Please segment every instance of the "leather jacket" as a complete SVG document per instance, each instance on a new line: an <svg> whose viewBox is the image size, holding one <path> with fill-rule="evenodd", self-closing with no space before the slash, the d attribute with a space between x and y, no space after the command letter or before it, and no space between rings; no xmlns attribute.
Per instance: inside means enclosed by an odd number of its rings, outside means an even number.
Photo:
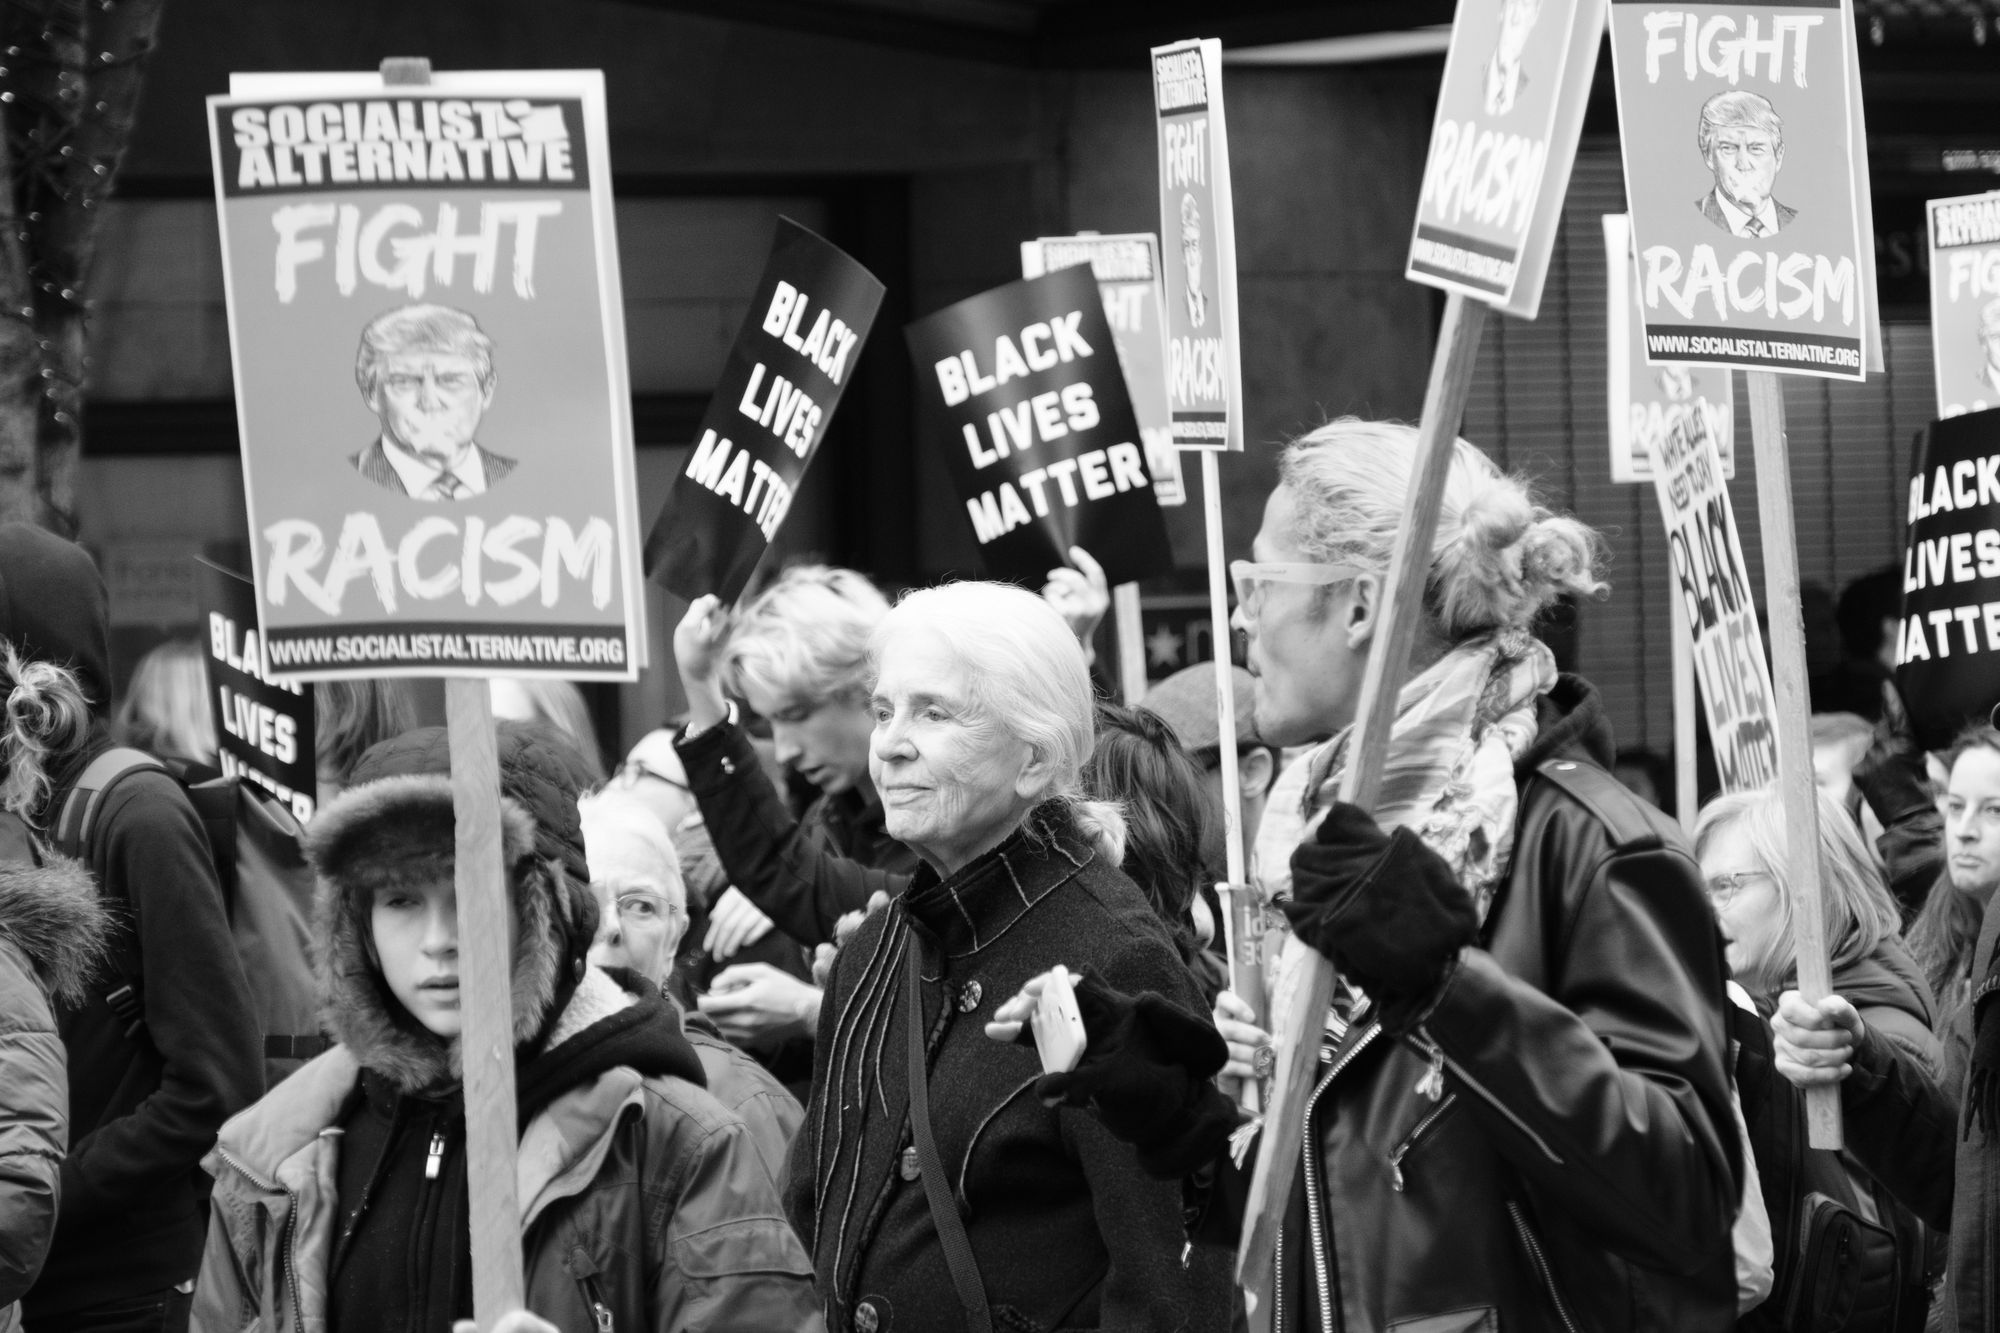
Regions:
<svg viewBox="0 0 2000 1333"><path fill-rule="evenodd" d="M1693 860L1676 825L1628 792L1590 757L1608 749L1587 684L1569 677L1545 706L1543 737L1516 770L1521 796L1512 866L1483 926L1481 946L1463 950L1420 1019L1401 1041L1389 1037L1365 1004L1331 1022L1312 1099L1303 1167L1280 1240L1275 1328L1407 1333L1729 1329L1736 1306L1731 1227L1740 1191L1740 1147L1730 1107L1722 945ZM1569 694L1579 715L1548 717Z"/></svg>

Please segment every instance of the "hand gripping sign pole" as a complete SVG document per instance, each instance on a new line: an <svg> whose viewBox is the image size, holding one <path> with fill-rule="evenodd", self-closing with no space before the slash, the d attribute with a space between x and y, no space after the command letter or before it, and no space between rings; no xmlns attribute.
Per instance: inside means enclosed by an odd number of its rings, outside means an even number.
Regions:
<svg viewBox="0 0 2000 1333"><path fill-rule="evenodd" d="M1746 369L1766 577L1766 605L1771 648L1780 789L1791 852L1800 992L1810 1002L1831 994L1818 849L1818 808L1809 729L1809 691L1782 388L1777 373ZM1844 1144L1837 1088L1817 1085L1805 1091L1809 1141L1813 1148L1838 1149Z"/></svg>
<svg viewBox="0 0 2000 1333"><path fill-rule="evenodd" d="M518 1145L508 901L502 866L497 744L486 678L450 678L445 685L455 831L455 887L459 948L463 1073L474 1312L479 1328L492 1329L504 1315L525 1306L520 1210L516 1187ZM392 58L381 63L384 82L391 86L422 86L431 83L430 62L420 58Z"/></svg>
<svg viewBox="0 0 2000 1333"><path fill-rule="evenodd" d="M1413 464L1411 485L1382 594L1383 611L1368 656L1340 800L1366 808L1374 806L1401 689L1422 611L1422 599L1447 475L1489 306L1455 291L1447 297L1438 353L1433 360ZM1249 1197L1237 1279L1261 1309L1272 1294L1277 1231L1301 1152L1307 1100L1320 1047L1318 1036L1333 998L1335 974L1330 961L1292 938L1272 1002L1278 1063Z"/></svg>

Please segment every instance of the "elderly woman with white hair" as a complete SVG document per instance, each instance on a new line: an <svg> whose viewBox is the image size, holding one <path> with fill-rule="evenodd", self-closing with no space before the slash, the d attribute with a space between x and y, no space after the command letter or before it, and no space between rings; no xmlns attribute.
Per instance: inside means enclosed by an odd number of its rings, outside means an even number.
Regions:
<svg viewBox="0 0 2000 1333"><path fill-rule="evenodd" d="M924 864L891 905L870 915L843 947L831 976L816 1052L814 1094L793 1156L787 1208L812 1253L831 1328L867 1333L964 1329L1208 1329L1228 1326L1227 1255L1197 1250L1184 1266L1180 1188L1141 1171L1135 1155L1085 1112L1045 1105L1031 1093L1041 1066L1027 1048L996 1048L980 1034L995 1005L1059 959L1131 991L1154 991L1197 1013L1203 996L1145 895L1119 869L1123 828L1117 808L1083 797L1079 774L1093 747L1093 696L1083 652L1059 615L1035 595L1002 584L961 583L909 593L875 630L870 769L890 833L914 849Z"/></svg>
<svg viewBox="0 0 2000 1333"><path fill-rule="evenodd" d="M774 1185L782 1186L789 1149L803 1114L797 1099L762 1065L726 1040L710 1018L683 1010L668 987L678 947L689 920L682 870L674 846L651 808L635 797L612 789L579 800L579 814L600 917L588 962L656 989L702 1064L709 1094L744 1120Z"/></svg>

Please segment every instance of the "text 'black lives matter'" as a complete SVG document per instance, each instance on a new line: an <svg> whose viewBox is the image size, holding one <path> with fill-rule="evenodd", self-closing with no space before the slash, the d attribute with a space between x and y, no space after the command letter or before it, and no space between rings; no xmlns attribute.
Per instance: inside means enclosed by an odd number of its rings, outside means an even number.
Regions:
<svg viewBox="0 0 2000 1333"><path fill-rule="evenodd" d="M646 539L645 562L651 578L688 600L713 592L730 604L740 595L780 526L853 372L881 303L885 288L859 263L812 232L781 217L767 263L689 455Z"/></svg>
<svg viewBox="0 0 2000 1333"><path fill-rule="evenodd" d="M1169 571L1174 561L1096 279L1085 265L998 287L910 324L905 331L916 367L927 442L942 449L990 575L1039 584L1049 570L1067 562L1068 547L1080 544L1097 559L1114 585Z"/></svg>

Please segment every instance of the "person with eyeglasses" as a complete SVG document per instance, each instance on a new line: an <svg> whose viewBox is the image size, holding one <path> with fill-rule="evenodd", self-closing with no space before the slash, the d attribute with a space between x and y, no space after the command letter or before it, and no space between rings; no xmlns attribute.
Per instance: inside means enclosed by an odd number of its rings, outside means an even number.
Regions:
<svg viewBox="0 0 2000 1333"><path fill-rule="evenodd" d="M1850 1135L1846 1151L1815 1150L1804 1143L1804 1101L1777 1070L1773 1036L1764 1024L1782 993L1797 989L1798 898L1782 797L1774 787L1720 796L1703 808L1693 830L1695 850L1723 935L1732 978L1746 992L1731 1030L1743 1049L1734 1069L1775 1250L1769 1298L1738 1326L1748 1333L1802 1327L1799 1311L1834 1305L1854 1309L1852 1328L1919 1329L1930 1298L1926 1277L1927 1237L1919 1216L1871 1178L1855 1150L1862 1135ZM1930 990L1900 937L1900 911L1857 826L1841 802L1822 791L1818 795L1820 895L1833 987L1869 1027L1935 1079L1943 1072L1943 1046L1934 1033L1936 1014ZM1837 1251L1852 1216L1880 1226L1878 1244L1833 1276L1814 1256ZM1845 1212L1811 1206L1815 1197L1831 1201Z"/></svg>
<svg viewBox="0 0 2000 1333"><path fill-rule="evenodd" d="M592 880L600 905L599 928L588 958L591 965L635 975L662 995L672 1019L694 1049L707 1076L708 1093L743 1119L774 1184L783 1187L787 1155L804 1113L799 1101L754 1058L727 1040L710 1018L681 1004L670 984L676 965L676 950L690 923L684 883L675 847L659 824L653 808L627 792L613 788L580 800L579 811Z"/></svg>
<svg viewBox="0 0 2000 1333"><path fill-rule="evenodd" d="M1247 562L1234 568L1257 735L1279 747L1318 742L1292 808L1266 810L1266 837L1287 822L1300 831L1288 865L1265 867L1298 940L1329 959L1340 976L1333 1003L1305 1035L1320 1057L1278 1251L1273 1322L1289 1329L1469 1328L1721 1331L1735 1321L1736 1291L1731 1229L1741 1192L1741 1144L1730 1101L1722 951L1696 866L1679 829L1610 776L1615 749L1596 690L1558 667L1530 626L1560 595L1598 593L1596 534L1539 506L1529 489L1463 440L1450 448L1408 677L1397 698L1381 789L1371 810L1338 800L1370 653L1384 629L1390 563L1409 498L1418 435L1412 426L1347 418L1320 427L1287 446ZM1076 1070L1037 1081L1037 1095L1088 1107L1158 1175L1180 1176L1191 1204L1194 1242L1235 1244L1247 1198L1246 1126L1212 1079L1232 1055L1206 1016L1178 1015L1087 975L1076 989L1089 1041ZM1012 1042L1032 1007L1033 981L996 1014L988 1035Z"/></svg>

